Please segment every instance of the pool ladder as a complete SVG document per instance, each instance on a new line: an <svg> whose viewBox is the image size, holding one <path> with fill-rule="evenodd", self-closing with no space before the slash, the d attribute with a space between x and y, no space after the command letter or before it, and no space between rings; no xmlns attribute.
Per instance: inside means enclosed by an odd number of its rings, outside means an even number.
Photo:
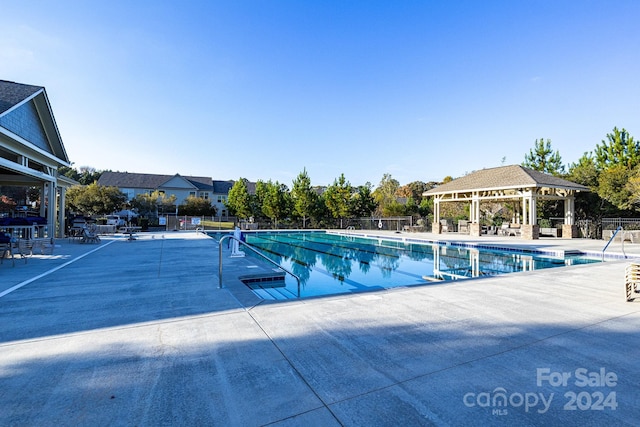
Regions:
<svg viewBox="0 0 640 427"><path fill-rule="evenodd" d="M607 244L605 246L602 251L602 258L604 259L605 252L618 233L618 232L623 231L621 238L622 253L624 254L625 258L627 258L627 256L624 250L624 239L625 241L624 231L622 225L621 225L617 227L617 228L613 233Z"/></svg>
<svg viewBox="0 0 640 427"><path fill-rule="evenodd" d="M222 288L223 257L222 256L223 248L222 244L225 239L231 239L236 241L263 259L267 261L283 271L288 274L292 276L296 279L297 283L297 297L300 298L301 281L299 277L284 267L283 267L263 254L252 246L234 236L230 235L226 235L221 238L219 242L219 288Z"/></svg>

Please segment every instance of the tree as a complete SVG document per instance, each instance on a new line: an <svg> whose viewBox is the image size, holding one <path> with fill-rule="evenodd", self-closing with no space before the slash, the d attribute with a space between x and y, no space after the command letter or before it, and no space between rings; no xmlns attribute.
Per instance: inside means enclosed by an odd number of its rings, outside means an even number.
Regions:
<svg viewBox="0 0 640 427"><path fill-rule="evenodd" d="M266 184L266 192L264 196L262 208L263 213L274 222L274 227L277 228L278 219L286 218L291 213L291 200L289 191L287 186L276 181L274 184L270 180Z"/></svg>
<svg viewBox="0 0 640 427"><path fill-rule="evenodd" d="M306 228L306 219L311 216L317 203L318 195L311 186L311 181L305 168L293 182L293 187L291 193L293 204L293 210L295 215L303 218L303 228Z"/></svg>
<svg viewBox="0 0 640 427"><path fill-rule="evenodd" d="M636 211L640 210L640 168L636 167L632 173L627 184L627 188L630 194L629 205L631 207Z"/></svg>
<svg viewBox="0 0 640 427"><path fill-rule="evenodd" d="M596 165L599 170L605 170L612 166L619 165L626 167L629 171L635 168L640 162L640 143L636 142L632 136L624 129L620 130L614 126L613 133L606 135L608 141L602 140L601 144L597 145L595 151L595 159Z"/></svg>
<svg viewBox="0 0 640 427"><path fill-rule="evenodd" d="M82 166L79 171L73 168L62 166L58 169L58 174L65 176L79 182L80 184L84 185L88 185L98 181L103 172L101 171L97 171L95 168L87 166Z"/></svg>
<svg viewBox="0 0 640 427"><path fill-rule="evenodd" d="M582 157L577 162L570 165L568 174L566 178L573 182L589 187L591 191L578 193L575 200L575 209L576 217L584 219L591 218L591 219L598 218L602 215L604 206L606 202L598 195L598 187L599 173L591 153L584 153Z"/></svg>
<svg viewBox="0 0 640 427"><path fill-rule="evenodd" d="M430 184L420 181L415 181L398 188L396 195L400 197L412 198L418 206L422 202L423 198L423 193L434 187L434 184Z"/></svg>
<svg viewBox="0 0 640 427"><path fill-rule="evenodd" d="M402 204L395 200L385 206L382 211L382 215L386 217L398 216L402 216L406 214L406 206Z"/></svg>
<svg viewBox="0 0 640 427"><path fill-rule="evenodd" d="M265 199L269 191L269 185L266 181L258 180L255 187L255 194L250 197L250 204L251 208L252 216L259 218L265 218L267 217L263 211L263 207Z"/></svg>
<svg viewBox="0 0 640 427"><path fill-rule="evenodd" d="M31 186L27 188L27 198L29 202L36 202L36 206L39 207L41 202L41 188L37 186Z"/></svg>
<svg viewBox="0 0 640 427"><path fill-rule="evenodd" d="M116 187L101 186L95 183L85 186L78 185L72 187L67 191L66 200L67 207L73 211L89 215L99 215L108 214L120 209L127 199L127 196Z"/></svg>
<svg viewBox="0 0 640 427"><path fill-rule="evenodd" d="M406 203L404 207L405 215L413 215L418 214L419 208L418 203L417 205L413 197L408 197Z"/></svg>
<svg viewBox="0 0 640 427"><path fill-rule="evenodd" d="M570 181L587 186L593 191L597 191L599 173L594 159L590 153L585 152L578 162L570 165L567 177Z"/></svg>
<svg viewBox="0 0 640 427"><path fill-rule="evenodd" d="M129 203L133 209L137 210L141 216L149 218L157 218L161 212L175 211L175 205L177 198L175 195L168 196L163 192L156 190L148 194L137 194Z"/></svg>
<svg viewBox="0 0 640 427"><path fill-rule="evenodd" d="M558 151L553 151L551 147L551 140L547 139L545 144L543 137L538 140L536 139L534 148L530 150L529 154L525 155L525 160L522 165L530 169L557 176L563 174L565 169L562 163L561 157Z"/></svg>
<svg viewBox="0 0 640 427"><path fill-rule="evenodd" d="M433 205L434 203L433 198L432 198L427 197L423 198L419 205L418 210L419 215L425 217L433 213Z"/></svg>
<svg viewBox="0 0 640 427"><path fill-rule="evenodd" d="M391 174L384 174L378 186L373 193L375 200L378 204L377 213L383 215L386 208L393 203L397 203L396 198L396 193L400 186L398 181L392 178Z"/></svg>
<svg viewBox="0 0 640 427"><path fill-rule="evenodd" d="M355 217L366 217L371 216L378 206L372 194L372 184L368 182L364 185L357 187L357 191L351 199L350 214Z"/></svg>
<svg viewBox="0 0 640 427"><path fill-rule="evenodd" d="M227 200L225 204L231 215L236 216L243 219L247 219L252 214L251 207L251 202L247 184L248 181L244 178L239 178L229 191Z"/></svg>
<svg viewBox="0 0 640 427"><path fill-rule="evenodd" d="M350 203L352 192L352 187L342 173L338 179L334 180L333 184L328 187L324 194L325 203L329 211L333 218L340 219L346 218L349 214Z"/></svg>
<svg viewBox="0 0 640 427"><path fill-rule="evenodd" d="M620 210L628 210L632 208L632 192L627 184L632 173L622 164L618 164L609 167L600 173L598 187L598 195Z"/></svg>
<svg viewBox="0 0 640 427"><path fill-rule="evenodd" d="M184 202L184 203L178 206L178 215L201 216L216 216L216 207L211 205L211 201L200 197L193 196L189 196Z"/></svg>
<svg viewBox="0 0 640 427"><path fill-rule="evenodd" d="M4 194L0 196L0 212L8 212L14 210L16 206L16 202L10 197Z"/></svg>

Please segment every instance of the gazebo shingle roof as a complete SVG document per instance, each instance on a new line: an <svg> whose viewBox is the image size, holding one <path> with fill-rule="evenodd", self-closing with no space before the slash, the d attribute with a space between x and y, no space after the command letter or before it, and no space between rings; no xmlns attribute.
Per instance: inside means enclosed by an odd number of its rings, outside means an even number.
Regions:
<svg viewBox="0 0 640 427"><path fill-rule="evenodd" d="M43 89L42 87L17 83L10 81L0 80L0 114L1 114Z"/></svg>
<svg viewBox="0 0 640 427"><path fill-rule="evenodd" d="M569 189L581 191L589 191L588 187L551 175L523 167L519 165L512 165L500 167L480 170L429 190L423 194L428 196L445 193L484 190L492 190L512 188L520 188L543 187Z"/></svg>

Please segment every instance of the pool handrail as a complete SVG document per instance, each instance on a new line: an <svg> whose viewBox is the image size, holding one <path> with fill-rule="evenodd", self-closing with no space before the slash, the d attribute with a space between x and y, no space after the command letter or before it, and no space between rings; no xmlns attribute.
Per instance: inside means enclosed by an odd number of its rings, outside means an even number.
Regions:
<svg viewBox="0 0 640 427"><path fill-rule="evenodd" d="M606 250L618 233L619 231L623 231L623 226L619 225L613 233L607 244L605 246L602 251L602 256L604 260L604 254ZM622 250L622 251L625 257L626 258L627 258L626 254L624 251L624 232L621 238Z"/></svg>
<svg viewBox="0 0 640 427"><path fill-rule="evenodd" d="M219 242L219 289L223 288L222 287L222 270L223 272L222 244L225 239L231 239L236 241L253 252L278 268L289 274L295 278L297 282L297 297L300 298L300 294L301 280L298 276L276 262L272 260L249 244L239 239L232 235L226 235L221 238Z"/></svg>

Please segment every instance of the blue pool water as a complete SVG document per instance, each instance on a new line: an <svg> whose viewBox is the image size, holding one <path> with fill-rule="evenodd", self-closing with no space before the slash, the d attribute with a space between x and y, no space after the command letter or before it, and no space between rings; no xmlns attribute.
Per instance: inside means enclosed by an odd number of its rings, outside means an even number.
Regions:
<svg viewBox="0 0 640 427"><path fill-rule="evenodd" d="M374 290L395 287L432 284L455 280L588 263L600 261L579 256L558 257L543 253L484 249L479 249L459 244L409 242L332 234L321 232L259 232L246 234L246 242L258 249L264 254L299 277L301 281L299 298ZM298 298L298 283L288 274L283 284L264 284L264 289L253 285L259 295L265 298ZM246 256L252 256L248 250Z"/></svg>

